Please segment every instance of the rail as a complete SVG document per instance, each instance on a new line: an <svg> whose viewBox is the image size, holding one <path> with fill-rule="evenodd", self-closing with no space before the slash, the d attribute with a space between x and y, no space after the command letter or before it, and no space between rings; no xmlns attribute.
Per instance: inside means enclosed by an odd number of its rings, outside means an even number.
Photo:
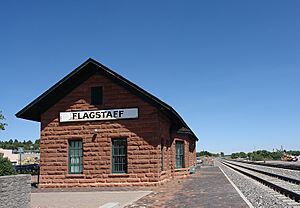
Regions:
<svg viewBox="0 0 300 208"><path fill-rule="evenodd" d="M238 160L238 162L240 162L245 163L258 165L265 166L280 168L292 170L300 170L300 165L283 164L275 163L270 163L260 162L248 161L242 160Z"/></svg>
<svg viewBox="0 0 300 208"><path fill-rule="evenodd" d="M245 175L256 180L265 185L275 190L280 193L281 193L294 200L297 202L300 202L300 194L294 191L278 185L269 181L264 179L263 178L251 173L244 170L242 170L242 168L248 170L247 168L239 166L235 164L230 163L223 161L219 161L223 164ZM278 180L282 180L286 181L286 179L282 179L285 177L280 175L274 174L275 175L270 177L274 177L280 179ZM251 171L270 176L273 173L266 174L264 173L262 173L266 171L260 171L260 172L254 169Z"/></svg>

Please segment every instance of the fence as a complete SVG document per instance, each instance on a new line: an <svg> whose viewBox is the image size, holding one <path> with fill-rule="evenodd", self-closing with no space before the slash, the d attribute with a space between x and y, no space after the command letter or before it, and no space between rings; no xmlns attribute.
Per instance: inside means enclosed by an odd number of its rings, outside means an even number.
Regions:
<svg viewBox="0 0 300 208"><path fill-rule="evenodd" d="M20 174L30 174L31 176L31 183L33 186L37 186L38 183L39 185L39 176L40 168L39 164L29 164L27 165L18 165L14 166L17 173Z"/></svg>

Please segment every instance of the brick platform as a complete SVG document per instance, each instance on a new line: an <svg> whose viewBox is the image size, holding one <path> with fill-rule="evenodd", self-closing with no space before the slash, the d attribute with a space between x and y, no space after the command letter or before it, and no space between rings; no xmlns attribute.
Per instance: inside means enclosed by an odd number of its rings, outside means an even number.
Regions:
<svg viewBox="0 0 300 208"><path fill-rule="evenodd" d="M156 189L153 193L149 195L144 197L126 208L149 207L153 208L164 207L186 207L191 208L210 207L237 207L239 208L248 207L248 206L230 183L223 174L218 167L205 167L200 169L197 173L184 180L175 180L160 187Z"/></svg>

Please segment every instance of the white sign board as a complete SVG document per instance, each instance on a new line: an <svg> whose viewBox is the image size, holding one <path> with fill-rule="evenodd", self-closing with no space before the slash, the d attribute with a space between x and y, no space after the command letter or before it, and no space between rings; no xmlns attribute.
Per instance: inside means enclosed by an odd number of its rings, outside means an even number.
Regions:
<svg viewBox="0 0 300 208"><path fill-rule="evenodd" d="M60 122L68 122L89 121L110 120L125 119L138 118L138 108L127 108L123 109L112 109L104 110L84 111L78 111L64 112L60 112Z"/></svg>

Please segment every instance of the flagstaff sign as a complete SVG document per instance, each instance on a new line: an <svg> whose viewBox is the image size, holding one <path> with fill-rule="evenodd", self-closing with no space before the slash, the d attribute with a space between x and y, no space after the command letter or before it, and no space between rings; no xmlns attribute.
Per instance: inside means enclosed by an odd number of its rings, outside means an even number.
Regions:
<svg viewBox="0 0 300 208"><path fill-rule="evenodd" d="M88 111L64 112L60 112L60 122L68 122L89 121L110 120L125 119L138 118L138 108L126 108L124 109L116 109L100 110Z"/></svg>

